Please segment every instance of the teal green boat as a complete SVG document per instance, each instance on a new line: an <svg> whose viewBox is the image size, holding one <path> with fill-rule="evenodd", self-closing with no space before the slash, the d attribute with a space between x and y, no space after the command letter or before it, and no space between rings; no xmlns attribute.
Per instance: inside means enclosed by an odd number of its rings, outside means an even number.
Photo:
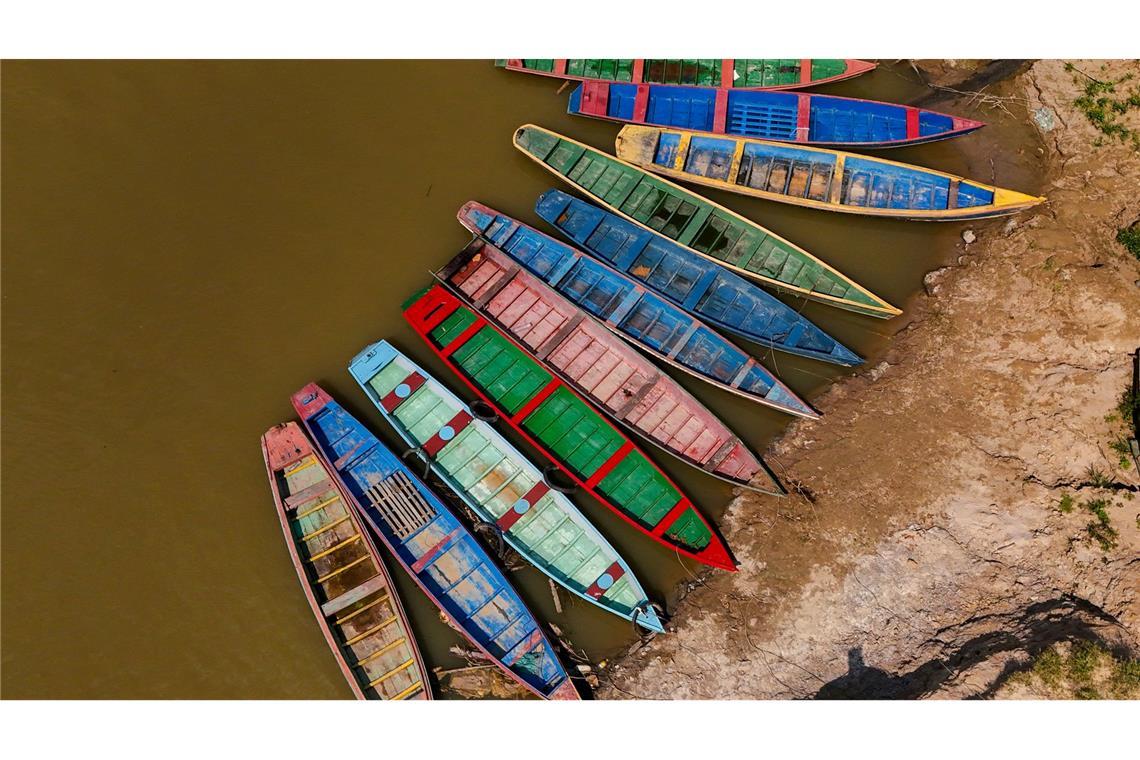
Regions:
<svg viewBox="0 0 1140 760"><path fill-rule="evenodd" d="M665 631L632 569L564 493L550 486L541 470L439 382L385 340L366 347L350 364L349 371L375 406L409 446L426 458L433 471L479 518L494 526L506 543L547 576L577 596L656 633Z"/></svg>

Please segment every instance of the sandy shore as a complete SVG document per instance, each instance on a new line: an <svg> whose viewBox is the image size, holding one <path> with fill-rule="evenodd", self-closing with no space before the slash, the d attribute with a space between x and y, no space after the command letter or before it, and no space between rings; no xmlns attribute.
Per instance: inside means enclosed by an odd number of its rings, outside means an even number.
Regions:
<svg viewBox="0 0 1140 760"><path fill-rule="evenodd" d="M602 698L985 697L999 692L1007 676L1053 642L1088 636L1134 652L1140 640L1140 508L1140 478L1108 446L1121 427L1112 415L1131 376L1130 354L1140 345L1140 264L1114 240L1117 230L1140 217L1140 156L1126 143L1103 139L1074 104L1085 84L1060 61L1040 61L1013 82L1021 108L1042 127L1047 206L976 229L977 241L963 246L957 264L928 274L925 294L910 305L911 321L870 368L815 399L824 419L796 423L768 454L799 495L781 500L749 494L735 498L722 528L742 563L740 573L702 575L677 606L671 635L660 637L612 666ZM1084 62L1075 66L1106 81L1130 72L1140 80L1140 64ZM1089 507L1100 505L1117 535L1111 548L1101 547L1087 527L1098 520ZM1135 109L1125 118L1140 129Z"/></svg>

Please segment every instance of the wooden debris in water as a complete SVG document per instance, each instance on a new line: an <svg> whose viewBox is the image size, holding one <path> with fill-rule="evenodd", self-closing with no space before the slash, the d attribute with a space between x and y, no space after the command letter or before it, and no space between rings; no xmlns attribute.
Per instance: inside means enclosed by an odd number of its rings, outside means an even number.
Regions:
<svg viewBox="0 0 1140 760"><path fill-rule="evenodd" d="M548 581L555 607L556 613L562 614L563 610L558 589L553 580L548 578Z"/></svg>

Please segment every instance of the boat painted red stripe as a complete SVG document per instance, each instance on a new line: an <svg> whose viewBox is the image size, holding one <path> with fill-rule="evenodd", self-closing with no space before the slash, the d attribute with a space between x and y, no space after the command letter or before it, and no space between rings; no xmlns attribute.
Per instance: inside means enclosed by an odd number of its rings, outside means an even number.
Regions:
<svg viewBox="0 0 1140 760"><path fill-rule="evenodd" d="M580 109L583 114L602 116L606 116L608 112L608 98L610 83L602 81L587 81L582 83L582 93L580 101Z"/></svg>
<svg viewBox="0 0 1140 760"><path fill-rule="evenodd" d="M919 109L912 107L907 107L906 114L906 139L910 140L919 137Z"/></svg>
<svg viewBox="0 0 1140 760"><path fill-rule="evenodd" d="M722 59L721 64L721 88L731 88L734 84L734 77L735 59Z"/></svg>
<svg viewBox="0 0 1140 760"><path fill-rule="evenodd" d="M540 481L533 487L510 509L498 518L496 524L499 529L505 532L510 530L512 526L525 515L550 489L545 483Z"/></svg>
<svg viewBox="0 0 1140 760"><path fill-rule="evenodd" d="M599 599L624 575L625 571L620 563L614 561L594 582L586 591L585 593L595 599Z"/></svg>
<svg viewBox="0 0 1140 760"><path fill-rule="evenodd" d="M647 112L648 102L650 89L649 85L643 84L639 84L636 92L633 113L633 120L638 123L644 122Z"/></svg>
<svg viewBox="0 0 1140 760"><path fill-rule="evenodd" d="M462 528L457 528L441 539L416 560L411 566L413 573L418 574L441 554L462 532Z"/></svg>
<svg viewBox="0 0 1140 760"><path fill-rule="evenodd" d="M631 83L640 84L644 81L644 66L645 64L644 59L634 59L631 79Z"/></svg>
<svg viewBox="0 0 1140 760"><path fill-rule="evenodd" d="M587 488L592 489L598 485L620 462L627 455L634 450L634 446L632 442L628 440L617 450L586 480L585 485Z"/></svg>
<svg viewBox="0 0 1140 760"><path fill-rule="evenodd" d="M553 377L549 383L533 396L510 418L512 422L516 423L520 422L530 414L557 389L562 385L561 381Z"/></svg>
<svg viewBox="0 0 1140 760"><path fill-rule="evenodd" d="M567 69L567 59L554 59L553 69L552 73L558 76L565 76Z"/></svg>
<svg viewBox="0 0 1140 760"><path fill-rule="evenodd" d="M448 357L468 341L486 325L486 321L480 317L469 326L446 346L441 347L441 352L444 357Z"/></svg>
<svg viewBox="0 0 1140 760"><path fill-rule="evenodd" d="M687 498L682 497L658 523L652 530L652 534L656 537L662 536L668 529L691 504Z"/></svg>
<svg viewBox="0 0 1140 760"><path fill-rule="evenodd" d="M423 385L426 379L417 372L413 372L406 377L390 392L385 397L381 399L381 403L384 409L389 413L393 412L418 389Z"/></svg>
<svg viewBox="0 0 1140 760"><path fill-rule="evenodd" d="M728 96L728 89L721 88L716 91L714 112L713 133L724 134L725 130L727 116Z"/></svg>
<svg viewBox="0 0 1140 760"><path fill-rule="evenodd" d="M800 93L798 96L797 127L796 142L808 142L810 131L810 94Z"/></svg>
<svg viewBox="0 0 1140 760"><path fill-rule="evenodd" d="M456 415L423 445L424 451L430 456L434 456L463 430L468 426L473 417L465 410L460 410Z"/></svg>
<svg viewBox="0 0 1140 760"><path fill-rule="evenodd" d="M808 84L812 82L812 59L800 59L800 84Z"/></svg>
<svg viewBox="0 0 1140 760"><path fill-rule="evenodd" d="M362 440L349 451L337 459L333 465L335 470L340 471L344 469L353 459L358 454L360 450L368 441Z"/></svg>

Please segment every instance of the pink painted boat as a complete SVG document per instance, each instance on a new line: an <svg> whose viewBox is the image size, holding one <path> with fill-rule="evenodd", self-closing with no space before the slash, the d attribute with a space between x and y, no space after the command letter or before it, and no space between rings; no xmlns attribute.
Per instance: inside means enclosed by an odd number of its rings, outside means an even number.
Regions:
<svg viewBox="0 0 1140 760"><path fill-rule="evenodd" d="M431 699L428 676L402 605L376 547L301 428L291 421L269 429L262 438L262 449L278 517L295 570L317 622L351 690L358 699Z"/></svg>
<svg viewBox="0 0 1140 760"><path fill-rule="evenodd" d="M436 275L477 313L508 333L553 373L613 418L690 465L730 483L756 491L781 495L786 493L776 477L720 419L670 377L608 329L484 239L474 241Z"/></svg>

